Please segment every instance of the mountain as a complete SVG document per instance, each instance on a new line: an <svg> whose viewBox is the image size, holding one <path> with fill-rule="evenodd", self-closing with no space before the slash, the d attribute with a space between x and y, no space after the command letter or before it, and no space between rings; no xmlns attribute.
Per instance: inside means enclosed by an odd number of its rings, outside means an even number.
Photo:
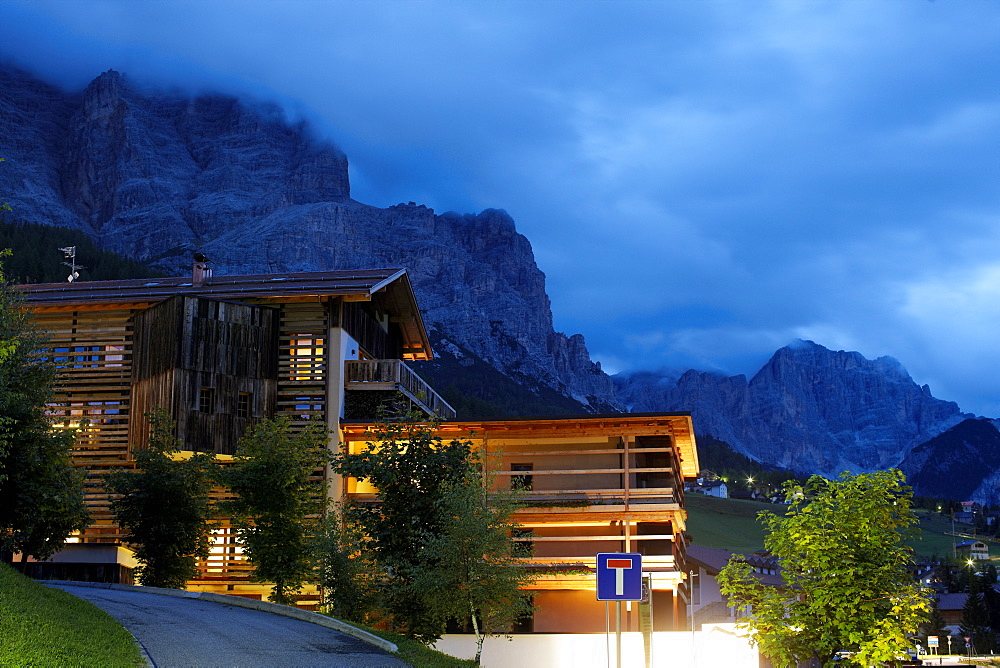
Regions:
<svg viewBox="0 0 1000 668"><path fill-rule="evenodd" d="M725 377L691 370L678 377L652 373L615 377L620 397L633 412L691 410L698 434L708 434L730 444L735 450L754 460L800 472L836 476L846 470L857 472L898 466L913 448L969 418L955 403L933 398L928 387L916 385L899 362L887 356L870 361L857 352L833 351L807 340L778 350L749 382L744 375Z"/></svg>
<svg viewBox="0 0 1000 668"><path fill-rule="evenodd" d="M582 336L554 332L544 274L537 268L531 246L505 211L492 208L477 214L439 213L413 202L381 209L351 199L347 157L336 147L315 137L305 123L290 123L280 108L216 94L191 96L143 89L115 71L104 72L82 91L65 92L13 67L0 67L0 135L6 139L0 172L0 192L13 209L7 220L64 226L86 232L100 247L137 259L173 276L189 273L191 253L197 249L213 260L216 274L263 273L381 267L407 267L431 336L454 345L438 345L439 362L460 369L472 357L497 370L501 384L529 391L536 411L565 413L619 411L611 379L591 360Z"/></svg>
<svg viewBox="0 0 1000 668"><path fill-rule="evenodd" d="M913 449L901 466L916 494L920 495L963 500L973 500L988 505L995 505L1000 499L1000 432L993 421L981 418L969 418Z"/></svg>
<svg viewBox="0 0 1000 668"><path fill-rule="evenodd" d="M381 267L407 267L438 357L416 368L469 418L613 411L692 411L697 431L730 444L736 451L759 462L803 472L831 475L904 464L930 480L948 452L936 444L933 457L917 447L972 417L915 384L898 362L886 356L877 360L804 342L780 349L754 377L725 377L692 370L676 377L647 372L611 379L591 360L583 337L555 332L543 273L537 268L531 246L505 211L493 208L477 213L438 213L413 201L381 209L351 199L347 156L335 146L314 136L307 124L290 122L280 107L214 94L189 95L147 90L112 70L100 75L81 91L63 91L18 69L0 66L0 136L5 138L0 166L0 198L14 208L4 216L9 222L50 224L84 233L102 249L121 253L169 275L185 275L195 249L212 258L216 273L261 273ZM25 275L41 276L46 262L33 254ZM50 262L57 270L63 258L53 241ZM79 256L81 265L96 267L98 258ZM984 475L975 489L999 483Z"/></svg>

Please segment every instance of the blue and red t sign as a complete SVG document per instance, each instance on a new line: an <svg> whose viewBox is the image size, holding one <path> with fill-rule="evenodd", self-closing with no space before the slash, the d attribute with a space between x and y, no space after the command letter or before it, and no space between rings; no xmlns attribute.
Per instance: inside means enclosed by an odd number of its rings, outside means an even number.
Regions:
<svg viewBox="0 0 1000 668"><path fill-rule="evenodd" d="M597 553L597 601L637 601L642 599L642 580L641 555L636 553Z"/></svg>

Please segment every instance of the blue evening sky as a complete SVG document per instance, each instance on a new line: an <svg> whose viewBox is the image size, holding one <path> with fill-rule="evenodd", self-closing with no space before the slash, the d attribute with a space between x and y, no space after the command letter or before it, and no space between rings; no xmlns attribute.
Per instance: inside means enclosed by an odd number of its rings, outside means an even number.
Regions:
<svg viewBox="0 0 1000 668"><path fill-rule="evenodd" d="M106 68L155 85L224 91L279 101L348 153L354 198L380 207L413 200L443 212L505 208L533 245L539 267L546 273L557 329L584 335L594 358L610 371L688 367L751 375L779 347L799 337L870 356L893 355L937 396L994 418L1000 411L1000 3L983 0L862 0L548 1L198 1L10 0L0 5L4 33L0 57L77 90Z"/></svg>

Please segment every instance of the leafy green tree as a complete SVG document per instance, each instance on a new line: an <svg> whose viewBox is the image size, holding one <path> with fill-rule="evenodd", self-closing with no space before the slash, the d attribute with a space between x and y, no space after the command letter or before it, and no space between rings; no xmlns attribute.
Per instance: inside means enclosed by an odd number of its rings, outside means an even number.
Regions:
<svg viewBox="0 0 1000 668"><path fill-rule="evenodd" d="M488 493L489 483L470 470L462 479L448 483L443 487L439 508L442 517L440 534L426 536L421 545L421 560L414 570L411 584L414 594L423 596L432 615L439 619L470 622L477 639L476 665L480 665L484 639L510 628L518 618L530 612L532 608L530 597L521 589L534 580L515 556L512 533L519 526L511 517L518 506L516 494L507 488Z"/></svg>
<svg viewBox="0 0 1000 668"><path fill-rule="evenodd" d="M348 508L347 519L363 529L368 538L372 560L378 569L380 597L387 613L396 625L403 628L408 636L428 643L444 634L445 625L440 616L430 609L427 599L413 587L414 574L429 564L423 548L427 541L443 535L445 523L439 506L449 485L463 480L469 471L477 470L479 466L469 442L460 440L444 441L435 435L435 423L418 413L381 413L366 450L359 453L343 453L334 458L333 469L339 473L368 481L379 490L378 504L356 504Z"/></svg>
<svg viewBox="0 0 1000 668"><path fill-rule="evenodd" d="M23 560L30 556L43 560L59 550L68 535L87 526L90 520L83 498L83 471L72 467L70 455L74 439L74 431L55 428L46 413L46 404L51 400L56 371L54 362L37 354L43 348L44 336L35 327L20 297L0 273L0 550L21 552Z"/></svg>
<svg viewBox="0 0 1000 668"><path fill-rule="evenodd" d="M780 562L784 587L769 587L758 582L745 560L733 559L718 576L721 591L738 608L749 614L741 619L741 626L755 630L760 652L782 667L813 658L825 666L833 665L834 654L841 650L855 650L852 661L864 667L894 660L911 645L908 636L914 634L930 606L921 587L908 573L912 552L903 542L915 533L916 518L910 506L910 494L900 470L857 475L844 474L836 481L813 475L804 485L789 483L784 488L790 505L784 517L765 512L759 515L769 532L764 545Z"/></svg>
<svg viewBox="0 0 1000 668"><path fill-rule="evenodd" d="M313 548L318 582L323 591L324 602L327 612L338 618L367 623L371 617L380 607L376 565L372 561L367 537L359 526L345 520L341 512L332 509L320 524L314 540Z"/></svg>
<svg viewBox="0 0 1000 668"><path fill-rule="evenodd" d="M213 455L203 453L184 458L179 456L181 444L173 434L173 424L166 410L157 409L147 414L150 425L150 440L148 446L135 451L136 470L112 472L105 483L112 496L111 509L120 528L127 533L127 540L135 549L138 577L142 585L183 589L188 581L197 575L197 560L209 557L211 518L209 498Z"/></svg>
<svg viewBox="0 0 1000 668"><path fill-rule="evenodd" d="M274 584L269 600L290 605L295 603L294 596L312 575L311 541L319 520L325 499L325 482L313 474L329 460L326 448L327 433L319 423L313 423L296 433L287 418L263 419L238 442L232 464L221 469L218 479L237 496L222 507L231 514L238 541L244 548L247 559L254 567L252 580Z"/></svg>

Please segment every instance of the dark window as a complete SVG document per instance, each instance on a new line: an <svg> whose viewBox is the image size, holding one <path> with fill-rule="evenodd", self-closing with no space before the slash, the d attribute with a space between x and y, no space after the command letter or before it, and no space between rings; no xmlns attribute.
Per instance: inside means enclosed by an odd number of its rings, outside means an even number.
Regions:
<svg viewBox="0 0 1000 668"><path fill-rule="evenodd" d="M533 476L529 475L511 475L511 488L524 491L531 491L533 488ZM511 464L511 472L533 471L533 464Z"/></svg>
<svg viewBox="0 0 1000 668"><path fill-rule="evenodd" d="M199 402L198 411L203 413L210 414L215 413L215 392L214 388L208 387L201 387L199 394Z"/></svg>
<svg viewBox="0 0 1000 668"><path fill-rule="evenodd" d="M512 631L515 633L530 633L534 631L534 602L533 598L529 600L533 607L527 612L514 620Z"/></svg>
<svg viewBox="0 0 1000 668"><path fill-rule="evenodd" d="M533 553L533 531L530 529L515 529L512 531L513 545L513 556L518 557L531 557Z"/></svg>
<svg viewBox="0 0 1000 668"><path fill-rule="evenodd" d="M238 418L247 418L251 417L251 413L252 397L250 393L244 392L240 392L238 395L236 414Z"/></svg>

